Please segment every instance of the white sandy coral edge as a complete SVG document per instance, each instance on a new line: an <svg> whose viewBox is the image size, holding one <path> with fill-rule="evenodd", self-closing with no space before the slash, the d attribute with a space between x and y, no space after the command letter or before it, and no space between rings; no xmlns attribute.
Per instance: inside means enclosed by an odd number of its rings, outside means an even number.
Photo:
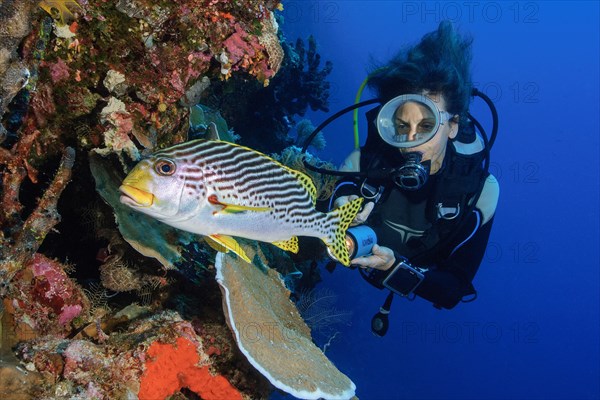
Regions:
<svg viewBox="0 0 600 400"><path fill-rule="evenodd" d="M239 349L246 357L251 364L277 388L286 392L298 398L307 400L324 398L334 400L342 400L352 398L355 394L356 385L351 381L351 387L348 391L334 395L317 390L312 392L306 391L299 391L277 380L253 358L247 350L242 344L239 332L235 324L230 304L229 290L224 284L224 276L222 275L223 261L224 253L218 253L215 260L216 276L216 280L224 290L227 309L227 317L230 323L230 327L234 333Z"/></svg>

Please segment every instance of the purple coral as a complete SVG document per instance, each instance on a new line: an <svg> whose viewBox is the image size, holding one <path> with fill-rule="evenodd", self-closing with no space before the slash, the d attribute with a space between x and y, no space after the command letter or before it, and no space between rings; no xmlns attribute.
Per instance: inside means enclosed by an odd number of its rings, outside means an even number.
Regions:
<svg viewBox="0 0 600 400"><path fill-rule="evenodd" d="M60 57L56 62L48 64L50 70L50 74L52 82L55 83L68 79L70 75L70 69L64 61Z"/></svg>

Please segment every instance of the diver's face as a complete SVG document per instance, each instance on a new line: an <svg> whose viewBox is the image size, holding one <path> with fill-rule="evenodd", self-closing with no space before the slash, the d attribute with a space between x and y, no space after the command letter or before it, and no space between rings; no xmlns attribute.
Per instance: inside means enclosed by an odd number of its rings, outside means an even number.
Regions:
<svg viewBox="0 0 600 400"><path fill-rule="evenodd" d="M394 124L396 129L396 133L400 135L405 135L408 141L418 139L420 134L424 134L429 133L435 124L435 119L431 111L426 107L420 103L408 101L399 107L394 116ZM423 154L422 161L431 160L431 165L430 174L435 174L441 167L445 155L448 139L455 139L458 129L458 124L453 118L440 126L435 136L428 141L418 146L409 148L400 148L399 151L403 153L418 152ZM446 111L446 103L443 95L424 92L422 94L435 102L440 111Z"/></svg>
<svg viewBox="0 0 600 400"><path fill-rule="evenodd" d="M431 133L431 132L435 126L435 117L429 108L420 103L409 101L402 104L396 111L394 115L394 124L395 132L402 142L409 142L421 139L421 137Z"/></svg>

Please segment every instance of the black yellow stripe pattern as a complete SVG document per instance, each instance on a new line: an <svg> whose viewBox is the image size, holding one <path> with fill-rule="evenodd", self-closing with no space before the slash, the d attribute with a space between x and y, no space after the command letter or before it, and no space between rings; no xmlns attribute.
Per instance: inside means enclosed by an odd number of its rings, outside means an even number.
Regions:
<svg viewBox="0 0 600 400"><path fill-rule="evenodd" d="M177 165L186 169L181 177L185 179L189 194L197 190L200 199L207 189L220 193L223 201L255 207L271 207L275 219L294 225L315 226L323 223L322 218L318 218L314 209L316 194L316 189L310 177L292 169L261 153L249 148L227 142L197 139L156 152L152 157L165 158L176 161Z"/></svg>
<svg viewBox="0 0 600 400"><path fill-rule="evenodd" d="M233 205L235 209L247 208L264 210L264 226L254 227L255 230L277 229L281 231L290 232L291 243L278 242L279 247L292 246L295 235L317 237L323 240L336 258L345 265L349 265L348 253L345 244L345 233L348 226L360 208L362 198L328 214L315 210L316 188L310 177L292 169L261 153L249 148L227 142L198 139L158 151L151 157L155 160L163 158L172 161L177 165L179 179L184 179L186 195L198 198L199 202L206 197L208 193L218 194L218 202ZM238 236L244 236L246 232L240 231Z"/></svg>

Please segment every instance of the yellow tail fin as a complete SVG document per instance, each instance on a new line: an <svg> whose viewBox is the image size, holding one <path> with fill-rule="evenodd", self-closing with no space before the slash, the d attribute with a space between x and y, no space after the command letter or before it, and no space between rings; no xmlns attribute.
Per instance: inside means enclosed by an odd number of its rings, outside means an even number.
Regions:
<svg viewBox="0 0 600 400"><path fill-rule="evenodd" d="M364 198L359 198L350 202L331 212L330 215L333 215L339 218L339 222L335 226L331 236L325 240L324 240L332 255L341 263L345 266L350 266L350 259L345 239L347 230L350 224L354 219L359 211L363 202Z"/></svg>

